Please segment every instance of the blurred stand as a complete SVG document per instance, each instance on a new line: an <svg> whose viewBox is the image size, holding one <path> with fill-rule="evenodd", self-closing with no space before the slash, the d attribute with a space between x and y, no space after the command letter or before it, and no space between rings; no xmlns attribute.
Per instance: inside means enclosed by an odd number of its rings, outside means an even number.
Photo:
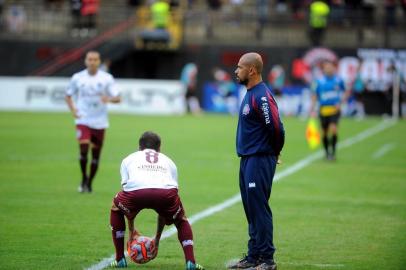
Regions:
<svg viewBox="0 0 406 270"><path fill-rule="evenodd" d="M285 0L272 1L262 0L234 0L230 2L217 0L169 0L170 12L167 30L171 40L169 48L178 48L182 45L208 44L215 45L234 45L237 40L239 45L296 47L320 44L324 46L346 48L369 47L402 48L406 42L406 0L371 0L355 1L333 0L328 1L330 13L324 13L327 19L323 40L319 42L309 41L307 34L308 25L305 20L312 18L311 9L312 1L294 0L289 1ZM71 0L67 1L49 0L43 1L11 0L3 2L3 21L7 24L7 14L12 11L25 18L24 27L12 27L0 33L0 39L15 39L45 41L65 40L81 42L101 33L130 18L134 19L134 25L115 39L133 40L140 36L143 31L154 28L151 6L156 1L138 0Z"/></svg>

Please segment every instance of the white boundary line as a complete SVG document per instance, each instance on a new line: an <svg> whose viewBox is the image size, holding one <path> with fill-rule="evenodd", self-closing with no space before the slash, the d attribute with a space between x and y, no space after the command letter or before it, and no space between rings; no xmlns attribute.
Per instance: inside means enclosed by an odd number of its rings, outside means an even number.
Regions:
<svg viewBox="0 0 406 270"><path fill-rule="evenodd" d="M394 125L397 122L390 120L384 120L378 124L358 134L343 141L338 144L338 149L346 148L364 140ZM220 203L195 214L188 218L190 225L198 221L232 206L242 200L239 193ZM281 172L276 174L274 178L274 182L277 182L290 175L306 167L316 160L323 156L323 150L319 150L294 164ZM103 259L98 263L93 265L88 268L84 268L87 270L101 270L107 267L115 257L113 254L112 256ZM162 240L176 234L177 230L173 225L163 232L161 239Z"/></svg>
<svg viewBox="0 0 406 270"><path fill-rule="evenodd" d="M373 159L378 159L382 157L390 151L395 147L395 144L393 143L387 143L380 147L372 156Z"/></svg>

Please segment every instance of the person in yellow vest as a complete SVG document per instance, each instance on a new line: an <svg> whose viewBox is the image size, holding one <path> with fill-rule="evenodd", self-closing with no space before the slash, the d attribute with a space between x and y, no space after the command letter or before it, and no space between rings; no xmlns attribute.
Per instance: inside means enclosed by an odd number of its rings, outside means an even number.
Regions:
<svg viewBox="0 0 406 270"><path fill-rule="evenodd" d="M310 6L309 20L309 24L310 28L309 35L310 40L313 46L317 46L321 45L328 22L328 18L330 11L329 7L324 1L320 0L314 0Z"/></svg>
<svg viewBox="0 0 406 270"><path fill-rule="evenodd" d="M151 10L152 22L155 29L165 29L168 27L170 15L170 6L167 1L163 0L156 0L151 6Z"/></svg>

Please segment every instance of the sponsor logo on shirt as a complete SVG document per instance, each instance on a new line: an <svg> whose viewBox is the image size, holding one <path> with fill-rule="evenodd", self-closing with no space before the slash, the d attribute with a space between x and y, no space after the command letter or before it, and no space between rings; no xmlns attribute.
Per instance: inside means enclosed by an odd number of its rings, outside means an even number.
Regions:
<svg viewBox="0 0 406 270"><path fill-rule="evenodd" d="M262 102L262 110L264 114L265 119L265 123L268 124L270 123L269 108L269 107L266 97L263 97L261 98Z"/></svg>
<svg viewBox="0 0 406 270"><path fill-rule="evenodd" d="M256 186L255 182L250 182L248 186L250 188L255 188Z"/></svg>
<svg viewBox="0 0 406 270"><path fill-rule="evenodd" d="M321 93L321 99L323 100L327 100L339 98L339 93L336 91L327 91L329 92L325 92Z"/></svg>
<svg viewBox="0 0 406 270"><path fill-rule="evenodd" d="M138 166L138 169L142 170L158 172L165 173L167 172L167 168L164 167L164 166L153 164L143 164Z"/></svg>
<svg viewBox="0 0 406 270"><path fill-rule="evenodd" d="M248 104L245 104L243 108L243 112L242 110L243 115L248 115L250 111L250 108Z"/></svg>

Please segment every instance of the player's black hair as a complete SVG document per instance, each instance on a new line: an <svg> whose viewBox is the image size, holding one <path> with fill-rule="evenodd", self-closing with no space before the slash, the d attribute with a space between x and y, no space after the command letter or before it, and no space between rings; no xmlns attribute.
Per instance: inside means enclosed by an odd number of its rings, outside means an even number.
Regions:
<svg viewBox="0 0 406 270"><path fill-rule="evenodd" d="M139 149L142 150L149 148L147 149L152 149L158 151L160 151L161 139L159 135L151 131L145 131L141 136L139 140Z"/></svg>

